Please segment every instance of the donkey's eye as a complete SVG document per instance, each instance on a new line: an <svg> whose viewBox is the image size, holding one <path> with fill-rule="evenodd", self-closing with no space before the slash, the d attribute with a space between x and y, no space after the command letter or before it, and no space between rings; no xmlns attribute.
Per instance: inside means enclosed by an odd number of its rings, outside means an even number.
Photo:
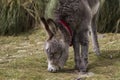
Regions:
<svg viewBox="0 0 120 80"><path fill-rule="evenodd" d="M57 56L59 54L55 53L54 56Z"/></svg>

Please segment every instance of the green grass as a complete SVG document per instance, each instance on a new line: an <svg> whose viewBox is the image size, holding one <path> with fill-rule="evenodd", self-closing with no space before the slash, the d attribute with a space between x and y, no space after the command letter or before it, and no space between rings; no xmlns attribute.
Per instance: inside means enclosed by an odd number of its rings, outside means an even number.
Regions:
<svg viewBox="0 0 120 80"><path fill-rule="evenodd" d="M98 27L98 31L100 32L104 32L102 33L107 32L120 32L120 5L119 7L120 3L120 0L113 0L115 1L111 0L101 0L101 7L99 13Z"/></svg>
<svg viewBox="0 0 120 80"><path fill-rule="evenodd" d="M46 38L45 31L41 30L43 29L38 29L36 30L31 31L28 33L24 33L18 36L0 36L0 80L74 80L80 77L81 76L77 73L79 72L74 71L74 60L73 51L71 47L70 50L69 58L63 70L57 73L51 73L47 71L47 63L46 56L44 52L44 42ZM101 51L101 57L97 57L94 53L91 48L91 42L90 45L89 64L88 68L89 72L93 72L94 74L93 76L84 78L83 80L120 80L120 39L120 34L115 34L109 33L111 34L100 34L101 37L99 39ZM112 58L109 57L112 56Z"/></svg>
<svg viewBox="0 0 120 80"><path fill-rule="evenodd" d="M37 25L40 21L40 16L43 16L44 12L45 2L45 0L44 1L42 0L0 0L0 35L17 35L22 32L26 32L30 30L32 28L36 27Z"/></svg>

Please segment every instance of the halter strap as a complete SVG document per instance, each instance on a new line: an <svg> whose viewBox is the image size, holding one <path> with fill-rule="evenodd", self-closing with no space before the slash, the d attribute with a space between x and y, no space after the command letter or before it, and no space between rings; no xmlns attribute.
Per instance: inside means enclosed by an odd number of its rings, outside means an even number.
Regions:
<svg viewBox="0 0 120 80"><path fill-rule="evenodd" d="M60 22L65 28L71 37L71 41L70 46L72 46L72 41L73 33L71 29L67 23L63 20L60 20Z"/></svg>

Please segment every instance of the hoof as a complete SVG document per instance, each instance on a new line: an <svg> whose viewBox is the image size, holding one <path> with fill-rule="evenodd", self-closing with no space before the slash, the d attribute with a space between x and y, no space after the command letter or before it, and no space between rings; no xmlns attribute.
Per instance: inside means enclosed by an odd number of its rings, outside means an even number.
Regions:
<svg viewBox="0 0 120 80"><path fill-rule="evenodd" d="M95 52L97 56L100 56L100 50L98 48L94 48L94 52Z"/></svg>
<svg viewBox="0 0 120 80"><path fill-rule="evenodd" d="M77 67L79 66L75 66L75 70L79 70L77 71L85 73L87 72L87 64L86 66L80 65L82 66Z"/></svg>

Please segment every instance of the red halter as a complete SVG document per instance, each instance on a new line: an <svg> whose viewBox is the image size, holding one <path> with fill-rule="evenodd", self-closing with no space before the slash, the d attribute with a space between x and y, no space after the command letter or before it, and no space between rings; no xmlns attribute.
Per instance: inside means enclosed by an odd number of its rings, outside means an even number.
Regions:
<svg viewBox="0 0 120 80"><path fill-rule="evenodd" d="M73 33L71 29L67 23L63 20L60 20L60 22L65 28L68 32L71 38L71 41L70 46L72 46L72 41Z"/></svg>

